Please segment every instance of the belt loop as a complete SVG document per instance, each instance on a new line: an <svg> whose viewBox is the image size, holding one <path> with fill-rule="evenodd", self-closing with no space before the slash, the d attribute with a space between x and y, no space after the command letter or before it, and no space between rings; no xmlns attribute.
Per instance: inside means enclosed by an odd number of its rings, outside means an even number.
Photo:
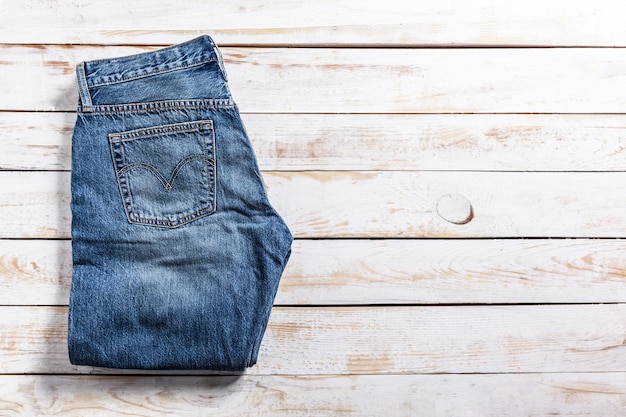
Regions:
<svg viewBox="0 0 626 417"><path fill-rule="evenodd" d="M78 86L82 110L82 111L89 112L93 111L93 107L87 83L85 72L85 66L84 62L76 66L76 71L78 83Z"/></svg>
<svg viewBox="0 0 626 417"><path fill-rule="evenodd" d="M219 48L212 38L210 36L209 38L211 43L217 56L218 60L218 64L221 70L224 77L225 81L228 81L228 77L225 68L223 60L223 57Z"/></svg>

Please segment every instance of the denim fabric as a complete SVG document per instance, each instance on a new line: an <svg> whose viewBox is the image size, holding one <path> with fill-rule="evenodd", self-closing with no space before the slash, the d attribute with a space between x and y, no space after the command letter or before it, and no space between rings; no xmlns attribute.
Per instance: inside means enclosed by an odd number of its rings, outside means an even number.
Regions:
<svg viewBox="0 0 626 417"><path fill-rule="evenodd" d="M290 231L268 201L255 157L227 84L222 58L211 38L203 36L186 43L138 55L81 63L77 68L79 95L78 113L72 141L72 231L73 273L70 299L68 340L70 361L77 365L138 369L196 369L240 371L255 364L280 278L290 253L292 238Z"/></svg>

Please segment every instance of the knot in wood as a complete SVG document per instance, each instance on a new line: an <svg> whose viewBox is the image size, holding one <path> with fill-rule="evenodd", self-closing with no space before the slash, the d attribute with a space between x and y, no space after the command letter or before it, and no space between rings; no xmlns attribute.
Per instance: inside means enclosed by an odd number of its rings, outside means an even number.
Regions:
<svg viewBox="0 0 626 417"><path fill-rule="evenodd" d="M470 202L464 196L456 194L447 194L441 197L437 203L437 212L441 218L453 224L462 225L469 223L473 219L474 215L473 208Z"/></svg>

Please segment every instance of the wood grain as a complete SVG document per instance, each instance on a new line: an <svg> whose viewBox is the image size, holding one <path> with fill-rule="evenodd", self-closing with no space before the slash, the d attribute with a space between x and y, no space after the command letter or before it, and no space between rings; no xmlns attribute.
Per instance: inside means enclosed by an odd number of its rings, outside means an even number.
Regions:
<svg viewBox="0 0 626 417"><path fill-rule="evenodd" d="M280 285L275 305L449 304L504 303L583 303L626 302L624 287L626 280L626 242L619 240L580 239L576 240L388 240L298 240L294 242L292 255ZM0 240L0 305L68 305L71 277L71 242L64 240Z"/></svg>
<svg viewBox="0 0 626 417"><path fill-rule="evenodd" d="M626 112L626 97L621 92L626 83L626 49L617 48L467 49L356 49L310 48L224 48L227 69L234 98L244 112L267 113L620 113ZM154 47L125 47L36 45L26 46L0 45L0 54L4 62L0 67L0 79L7 80L0 84L0 110L75 110L77 101L77 91L73 67L83 60L118 56L154 50Z"/></svg>
<svg viewBox="0 0 626 417"><path fill-rule="evenodd" d="M578 305L407 307L277 307L273 309L269 325L262 344L257 365L249 370L249 374L264 375L485 373L582 372L626 372L626 361L624 337L626 333L626 304ZM66 336L67 309L62 307L0 307L0 373L121 373L119 370L73 366L68 362Z"/></svg>
<svg viewBox="0 0 626 417"><path fill-rule="evenodd" d="M332 417L339 415L370 417L443 417L466 416L498 417L516 415L535 417L558 415L589 417L622 415L625 409L621 400L626 394L625 373L612 372L603 374L593 373L487 375L432 375L284 376L161 377L147 376L0 376L0 412L7 416L55 416L82 417L88 414L106 417L123 414L150 417L219 415L225 417L267 416L282 417L299 417L303 416Z"/></svg>
<svg viewBox="0 0 626 417"><path fill-rule="evenodd" d="M257 156L261 169L278 171L317 170L444 170L467 171L626 171L626 115L479 115L367 114L244 114L243 118ZM15 170L70 170L71 138L75 113L0 112L0 139L3 144L0 156L0 169Z"/></svg>
<svg viewBox="0 0 626 417"><path fill-rule="evenodd" d="M0 2L0 262L0 415L15 416L332 416L503 417L560 415L593 417L626 415L626 290L625 240L626 234L626 94L626 4L617 0L492 1L488 0L422 2L357 0L282 1L180 0L92 1L25 0ZM213 375L209 372L144 372L70 366L67 356L67 309L71 270L69 193L70 141L77 99L74 66L81 61L143 52L190 39L207 32L223 47L231 87L255 148L271 200L299 238L281 284L257 365L242 376ZM468 224L456 204L439 204L445 196L472 204Z"/></svg>
<svg viewBox="0 0 626 417"><path fill-rule="evenodd" d="M519 237L626 237L626 193L619 191L626 186L626 172L586 173L442 172L383 171L323 172L307 171L303 172L265 172L264 177L270 199L298 238L373 237L398 238ZM8 172L0 172L0 183L5 184L0 190L0 215L5 221L0 238L68 238L70 234L69 177L67 172ZM448 194L463 195L473 205L474 217L468 224L458 225L447 222L436 213L438 199Z"/></svg>
<svg viewBox="0 0 626 417"><path fill-rule="evenodd" d="M620 17L624 11L624 3L614 0L597 0L592 3L578 0L526 1L504 0L493 2L488 0L420 2L393 0L382 3L370 0L321 1L307 2L295 0L268 3L258 0L239 2L216 0L207 3L185 0L172 3L165 0L140 0L129 3L118 0L106 2L84 1L79 3L55 2L48 0L29 0L3 4L0 16L0 40L5 43L41 43L167 44L184 41L206 31L213 34L219 42L230 44L277 45L366 45L389 46L426 45L457 46L461 45L626 46L626 34Z"/></svg>

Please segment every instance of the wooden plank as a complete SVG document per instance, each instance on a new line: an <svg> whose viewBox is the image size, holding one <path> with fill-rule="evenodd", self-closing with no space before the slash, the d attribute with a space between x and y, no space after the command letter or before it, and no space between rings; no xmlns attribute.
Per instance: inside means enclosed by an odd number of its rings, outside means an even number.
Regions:
<svg viewBox="0 0 626 417"><path fill-rule="evenodd" d="M504 0L497 2L478 0L458 3L453 0L420 3L392 0L383 4L372 0L322 0L314 2L291 0L268 4L260 0L241 2L220 0L204 3L188 0L175 2L142 0L132 2L114 1L109 2L85 1L79 3L53 2L46 0L31 0L2 4L0 16L0 41L6 43L102 43L107 44L172 43L184 41L203 32L211 32L222 42L230 44L285 45L547 45L626 46L626 32L620 19L625 10L623 2L615 0L598 0L594 2L555 0L549 2Z"/></svg>
<svg viewBox="0 0 626 417"><path fill-rule="evenodd" d="M244 114L243 117L261 168L265 170L368 170L559 171L626 171L626 115L456 115L390 114L381 115L313 114ZM70 170L71 136L75 117L74 113L0 112L0 136L3 151L0 155L0 169L37 170Z"/></svg>
<svg viewBox="0 0 626 417"><path fill-rule="evenodd" d="M19 236L33 238L69 238L71 224L70 201L70 177L68 172L23 172L1 171L0 176L3 186L0 190L0 213L5 214L14 213L19 216L13 226L7 226L11 222L8 218L5 229L7 233L1 237L15 237ZM32 217L40 216L39 220Z"/></svg>
<svg viewBox="0 0 626 417"><path fill-rule="evenodd" d="M247 372L258 375L377 374L416 373L619 372L626 371L624 336L626 332L626 304L587 305L484 306L424 307L275 307L260 351L258 364ZM121 373L110 369L72 366L68 361L66 335L67 309L63 307L0 307L0 373Z"/></svg>
<svg viewBox="0 0 626 417"><path fill-rule="evenodd" d="M105 417L123 414L146 417L219 415L225 417L265 416L284 417L316 416L334 417L338 415L368 417L432 417L473 416L496 417L515 415L542 417L548 415L584 416L589 417L623 415L624 406L621 400L626 394L625 373L612 372L603 374L589 373L491 375L398 375L320 376L303 377L285 376L160 377L148 376L33 376L13 375L0 377L0 410L10 416L22 415L82 417L91 414Z"/></svg>
<svg viewBox="0 0 626 417"><path fill-rule="evenodd" d="M298 238L351 237L419 238L492 237L626 237L626 194L621 192L626 183L626 172L595 173L437 172L387 171L375 172L316 172L265 172L264 177L270 199ZM6 219L0 234L4 238L68 238L70 234L69 172L14 172L0 172L0 218ZM459 208L459 213L472 218L465 224L456 224L444 219L438 205L442 198L451 195L466 198L472 209Z"/></svg>
<svg viewBox="0 0 626 417"><path fill-rule="evenodd" d="M69 293L72 269L71 248L71 242L66 240L30 240L26 241L12 240L0 240L0 304L11 305L67 305L69 298Z"/></svg>
<svg viewBox="0 0 626 417"><path fill-rule="evenodd" d="M244 112L275 113L620 113L626 112L626 96L620 93L626 85L626 49L613 48L475 49L345 49L317 48L224 48L227 69L234 97ZM22 46L0 45L0 54L3 58L0 68L0 95L5 98L0 104L0 110L74 110L78 101L73 67L82 60L117 56L153 50L154 47L53 46L37 45Z"/></svg>
<svg viewBox="0 0 626 417"><path fill-rule="evenodd" d="M573 240L298 240L294 242L292 256L280 284L275 305L334 305L385 304L580 303L626 302L624 287L626 242L619 240ZM71 242L64 240L0 240L0 305L68 305L71 277Z"/></svg>
<svg viewBox="0 0 626 417"><path fill-rule="evenodd" d="M7 112L0 112L0 140L2 144L2 151L0 155L0 170L71 170L71 139L74 122L76 117L75 113L61 112L57 113Z"/></svg>

